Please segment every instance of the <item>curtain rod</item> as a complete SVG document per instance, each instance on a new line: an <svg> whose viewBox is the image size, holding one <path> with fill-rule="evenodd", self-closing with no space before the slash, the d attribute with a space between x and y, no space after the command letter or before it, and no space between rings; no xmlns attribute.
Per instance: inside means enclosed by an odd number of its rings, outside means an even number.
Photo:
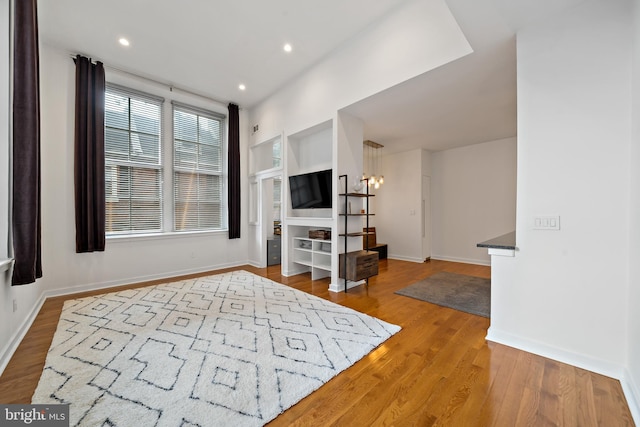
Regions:
<svg viewBox="0 0 640 427"><path fill-rule="evenodd" d="M145 76L140 75L133 72L129 71L106 64L98 59L93 61L98 61L102 62L105 68L116 72L124 74L153 83L154 84L166 87L172 92L175 90L180 92L205 99L225 106L232 102L226 102L195 92L191 90L180 87L169 83ZM76 58L77 54L70 53L71 58L74 59ZM243 109L239 107L240 111Z"/></svg>

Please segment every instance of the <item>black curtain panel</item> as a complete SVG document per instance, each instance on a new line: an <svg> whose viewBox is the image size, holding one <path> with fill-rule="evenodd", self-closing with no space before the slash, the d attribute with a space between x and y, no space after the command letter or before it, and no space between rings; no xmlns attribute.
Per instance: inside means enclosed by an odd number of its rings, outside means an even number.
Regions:
<svg viewBox="0 0 640 427"><path fill-rule="evenodd" d="M234 104L228 104L229 117L228 158L228 208L229 230L229 239L240 238L241 195L240 192L240 158L239 117L238 106Z"/></svg>
<svg viewBox="0 0 640 427"><path fill-rule="evenodd" d="M103 64L99 62L93 64L91 60L78 54L74 60L76 65L75 145L75 209L76 231L76 253L104 251L105 245L105 163L104 140L105 90L105 76Z"/></svg>
<svg viewBox="0 0 640 427"><path fill-rule="evenodd" d="M12 228L13 255L15 261L11 285L22 285L32 283L38 278L42 277L41 248L40 124L38 27L37 22L37 9L36 0L23 0L14 2L14 34L13 131L12 168L13 172Z"/></svg>

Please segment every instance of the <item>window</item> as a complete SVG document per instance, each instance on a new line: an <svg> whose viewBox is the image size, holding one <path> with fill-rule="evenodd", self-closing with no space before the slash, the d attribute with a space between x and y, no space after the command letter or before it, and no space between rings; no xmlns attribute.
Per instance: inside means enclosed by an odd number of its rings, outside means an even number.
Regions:
<svg viewBox="0 0 640 427"><path fill-rule="evenodd" d="M163 99L133 91L113 85L108 85L105 94L105 142L106 230L107 234L128 234L162 231L162 152L161 148L162 110Z"/></svg>
<svg viewBox="0 0 640 427"><path fill-rule="evenodd" d="M272 166L275 168L280 167L281 165L282 156L281 151L281 142L282 141L278 140L273 143L272 152Z"/></svg>
<svg viewBox="0 0 640 427"><path fill-rule="evenodd" d="M223 170L222 166L223 116L211 112L173 103L174 139L174 227L176 231L222 229L224 221L223 212Z"/></svg>
<svg viewBox="0 0 640 427"><path fill-rule="evenodd" d="M215 230L222 230L226 228L224 184L224 155L223 131L226 117L221 114L173 102L171 111L166 111L163 98L108 83L105 95L105 151L106 231L108 236Z"/></svg>

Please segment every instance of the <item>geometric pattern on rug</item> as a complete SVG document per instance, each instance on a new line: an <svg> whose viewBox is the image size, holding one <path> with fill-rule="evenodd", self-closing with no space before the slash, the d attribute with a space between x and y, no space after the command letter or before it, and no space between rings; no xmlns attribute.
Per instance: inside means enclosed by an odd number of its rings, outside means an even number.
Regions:
<svg viewBox="0 0 640 427"><path fill-rule="evenodd" d="M262 426L366 355L398 331L399 327L245 271L227 273L100 295L65 302L40 380L32 399L33 404L70 403L70 426Z"/></svg>
<svg viewBox="0 0 640 427"><path fill-rule="evenodd" d="M476 315L489 318L491 309L491 279L446 272L438 272L422 280L395 292L397 294L413 298Z"/></svg>

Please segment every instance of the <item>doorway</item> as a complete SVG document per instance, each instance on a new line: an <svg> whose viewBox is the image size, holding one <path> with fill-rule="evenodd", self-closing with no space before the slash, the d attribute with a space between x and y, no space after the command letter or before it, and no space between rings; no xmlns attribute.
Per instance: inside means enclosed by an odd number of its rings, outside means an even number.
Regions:
<svg viewBox="0 0 640 427"><path fill-rule="evenodd" d="M261 190L262 188L261 201L261 235L262 246L267 248L261 259L266 259L266 266L281 264L281 250L282 252L281 239L282 205L282 175L266 177L261 180Z"/></svg>

